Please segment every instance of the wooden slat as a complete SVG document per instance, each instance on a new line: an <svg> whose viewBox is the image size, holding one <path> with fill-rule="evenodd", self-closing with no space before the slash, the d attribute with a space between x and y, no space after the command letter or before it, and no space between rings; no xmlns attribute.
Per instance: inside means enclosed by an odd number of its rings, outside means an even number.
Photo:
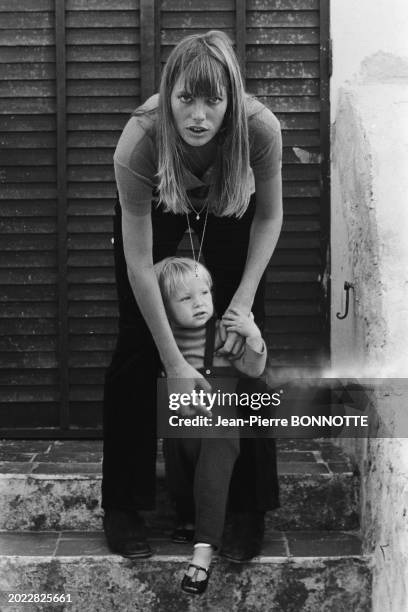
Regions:
<svg viewBox="0 0 408 612"><path fill-rule="evenodd" d="M276 78L280 79L284 78L305 79L319 78L319 64L316 62L299 62L291 61L286 63L278 62L264 62L260 63L250 62L248 64L248 78L255 79L267 79Z"/></svg>
<svg viewBox="0 0 408 612"><path fill-rule="evenodd" d="M69 113L78 113L82 112L87 113L127 113L129 116L139 103L139 98L135 96L136 97L101 97L95 98L89 97L75 98L77 97L68 98L67 103L67 109Z"/></svg>
<svg viewBox="0 0 408 612"><path fill-rule="evenodd" d="M70 132L68 139L68 146L71 148L78 147L91 149L92 148L101 148L110 147L112 150L112 155L121 132L89 132L82 131L78 132Z"/></svg>
<svg viewBox="0 0 408 612"><path fill-rule="evenodd" d="M181 13L172 11L162 11L160 15L161 28L172 29L178 29L182 28L188 30L192 28L211 29L233 29L235 26L235 11L206 11L186 11Z"/></svg>
<svg viewBox="0 0 408 612"><path fill-rule="evenodd" d="M39 385L42 386L48 385L49 386L58 384L58 374L57 370L52 370L48 369L41 372L24 371L6 370L0 371L0 385L14 385L18 386L23 385L27 385L35 387Z"/></svg>
<svg viewBox="0 0 408 612"><path fill-rule="evenodd" d="M47 235L49 236L27 234L23 235L5 234L1 234L1 251L11 250L14 251L22 250L26 251L31 250L35 251L44 249L45 250L56 249L56 235ZM1 298L1 291L0 293L0 300Z"/></svg>
<svg viewBox="0 0 408 612"><path fill-rule="evenodd" d="M119 45L129 44L127 45L139 44L140 40L139 30L134 28L84 28L80 29L73 29L67 30L67 45Z"/></svg>
<svg viewBox="0 0 408 612"><path fill-rule="evenodd" d="M1 252L1 260L0 264L1 268L7 268L9 269L25 267L32 269L37 268L47 268L56 266L57 261L56 254L52 252L43 251L34 253L32 252L15 252L17 253L5 252Z"/></svg>
<svg viewBox="0 0 408 612"><path fill-rule="evenodd" d="M57 332L57 321L48 318L40 319L24 319L16 318L15 320L7 319L0 319L0 336L13 336L20 335L25 336L30 335L51 336L55 336Z"/></svg>
<svg viewBox="0 0 408 612"><path fill-rule="evenodd" d="M129 118L128 113L118 114L113 114L105 113L100 115L94 114L70 114L68 118L68 130L73 131L112 131L121 132Z"/></svg>
<svg viewBox="0 0 408 612"><path fill-rule="evenodd" d="M34 80L55 79L55 66L50 62L33 62L31 63L0 63L0 78L6 80L21 80L19 79L28 80Z"/></svg>
<svg viewBox="0 0 408 612"><path fill-rule="evenodd" d="M304 11L313 10L315 11L319 9L319 0L273 0L273 9L277 11L282 10L286 11L289 10L300 10ZM247 0L247 10L263 10L270 11L272 4L270 0Z"/></svg>
<svg viewBox="0 0 408 612"><path fill-rule="evenodd" d="M8 167L3 171L4 183L26 182L30 183L39 182L43 183L47 181L54 182L56 178L56 174L55 167L51 166L29 167L24 166L20 167ZM52 208L49 202L28 201L27 205L22 208L20 204L14 204L14 209L11 213L17 214L27 213L31 216L40 215L49 215L55 212L55 207ZM5 203L0 212L0 216L9 216L6 212Z"/></svg>
<svg viewBox="0 0 408 612"><path fill-rule="evenodd" d="M98 7L98 10L86 10L66 11L66 28L139 28L140 24L138 11L132 11L110 10L101 11Z"/></svg>
<svg viewBox="0 0 408 612"><path fill-rule="evenodd" d="M268 11L255 11L247 10L247 26L253 28L275 28L279 27L302 28L310 28L308 27L318 28L320 24L318 11L282 11L284 10L276 11L272 10Z"/></svg>
<svg viewBox="0 0 408 612"><path fill-rule="evenodd" d="M318 29L310 28L301 29L295 28L247 28L247 44L270 44L318 44L319 40L319 33ZM175 45L183 38L188 35L194 33L203 33L207 28L199 29L201 28L183 29L161 30L161 43L167 45ZM227 34L234 42L235 38L233 30L225 29Z"/></svg>
<svg viewBox="0 0 408 612"><path fill-rule="evenodd" d="M59 398L59 393L58 389L37 386L32 389L21 387L17 389L10 388L8 389L0 389L0 403L7 402L13 404L23 402L56 402Z"/></svg>
<svg viewBox="0 0 408 612"><path fill-rule="evenodd" d="M69 288L69 299L73 302L110 302L108 301L116 302L117 296L116 287L111 285L101 285L97 284L93 285L81 285L77 284ZM110 316L112 317L117 315L117 311L114 311ZM71 324L72 322L72 317L77 316L71 313ZM85 320L89 320L89 316L88 318Z"/></svg>
<svg viewBox="0 0 408 612"><path fill-rule="evenodd" d="M179 12L194 11L201 12L204 7L206 11L230 11L234 10L234 0L206 0L205 7L200 3L195 0L161 0L160 3L161 11L175 11Z"/></svg>
<svg viewBox="0 0 408 612"><path fill-rule="evenodd" d="M18 336L0 337L0 352L7 352L11 351L31 352L41 351L46 352L53 352L56 350L57 342L56 338L51 336L31 336Z"/></svg>
<svg viewBox="0 0 408 612"><path fill-rule="evenodd" d="M278 78L270 79L265 77L261 78L257 77L254 79L248 77L246 83L246 88L248 92L257 95L280 96L315 96L319 94L319 81L316 79L288 79ZM249 70L247 74L251 74Z"/></svg>
<svg viewBox="0 0 408 612"><path fill-rule="evenodd" d="M22 150L16 151L10 150L4 151L0 151L1 166L13 166L17 165L22 166L28 166L37 165L50 166L55 163L55 151L51 150Z"/></svg>
<svg viewBox="0 0 408 612"><path fill-rule="evenodd" d="M0 26L0 30L11 30L9 29L21 30L37 28L52 29L53 27L54 15L52 11L34 12L20 12L14 11L12 12L3 12L1 15Z"/></svg>
<svg viewBox="0 0 408 612"><path fill-rule="evenodd" d="M48 302L44 302L34 303L36 302L24 303L2 304L0 311L0 318L13 319L17 316L21 318L46 317L53 318L57 316L57 311L55 303Z"/></svg>
<svg viewBox="0 0 408 612"><path fill-rule="evenodd" d="M47 284L54 284L57 280L57 270L52 268L48 269L43 268L37 269L14 269L12 270L0 268L0 282L3 284L13 285L26 284L36 285Z"/></svg>
<svg viewBox="0 0 408 612"><path fill-rule="evenodd" d="M1 132L35 132L39 138L38 132L55 132L56 122L55 117L44 116L38 115L34 116L28 115L20 115L16 116L11 115L2 117L1 128ZM3 140L4 135L0 136Z"/></svg>
<svg viewBox="0 0 408 612"><path fill-rule="evenodd" d="M53 63L55 60L55 49L52 47L37 46L21 47L15 47L11 46L7 47L1 47L0 59L0 63L18 63L25 62L29 63L36 62L44 62Z"/></svg>
<svg viewBox="0 0 408 612"><path fill-rule="evenodd" d="M54 8L54 0L37 0L34 2L31 0L19 0L17 6L15 0L0 0L0 11L12 11L10 12L21 11L35 12L42 11L52 11Z"/></svg>
<svg viewBox="0 0 408 612"><path fill-rule="evenodd" d="M3 32L1 38L1 44L4 46L36 46L40 45L49 46L54 45L55 41L53 31L45 29L34 29L20 30L10 29Z"/></svg>
<svg viewBox="0 0 408 612"><path fill-rule="evenodd" d="M55 98L47 97L49 98L26 98L14 100L11 108L10 101L6 99L4 100L0 100L0 114L27 114L30 112L33 114L42 114L47 113L54 114L56 110Z"/></svg>
<svg viewBox="0 0 408 612"><path fill-rule="evenodd" d="M39 285L19 285L21 286L12 285L8 286L3 284L0 296L0 302L15 302L17 303L22 301L35 302L44 302L48 301L52 302L56 299L57 295L56 287L49 285L37 286ZM15 316L19 318L19 314L16 306Z"/></svg>
<svg viewBox="0 0 408 612"><path fill-rule="evenodd" d="M108 96L112 97L119 96L138 96L140 92L140 86L136 79L131 80L113 79L95 79L91 80L81 79L70 80L67 84L67 95L70 96L82 97L86 96L93 97Z"/></svg>
<svg viewBox="0 0 408 612"><path fill-rule="evenodd" d="M266 62L306 61L319 61L319 47L317 44L313 45L304 45L284 44L280 45L276 44L272 45L264 44L266 45L247 45L247 61Z"/></svg>
<svg viewBox="0 0 408 612"><path fill-rule="evenodd" d="M70 62L67 67L67 79L92 79L91 84L94 84L93 79L109 79L109 83L113 84L111 79L135 79L140 77L140 67L139 62L131 61L112 61L108 62Z"/></svg>
<svg viewBox="0 0 408 612"><path fill-rule="evenodd" d="M140 50L138 45L126 45L112 44L106 46L95 44L90 47L86 45L78 45L67 47L67 62L74 62L88 63L99 62L134 62L140 60Z"/></svg>
<svg viewBox="0 0 408 612"><path fill-rule="evenodd" d="M33 369L54 368L59 367L55 353L49 351L45 352L36 350L32 352L7 352L7 360L5 364L8 368L15 369ZM38 419L37 424L39 422L44 423ZM4 420L1 425L4 426Z"/></svg>
<svg viewBox="0 0 408 612"><path fill-rule="evenodd" d="M23 133L16 132L18 133L6 133L1 136L1 143L4 148L21 149L49 149L54 147L56 142L54 133L50 132L43 133L39 132Z"/></svg>
<svg viewBox="0 0 408 612"><path fill-rule="evenodd" d="M83 0L66 0L66 10L93 11L111 11L113 7L118 11L133 11L139 9L139 0L115 0L113 4L111 0L86 0L86 2Z"/></svg>
<svg viewBox="0 0 408 612"><path fill-rule="evenodd" d="M320 108L320 102L319 97L308 96L298 97L294 97L290 96L286 97L264 96L258 96L259 101L263 103L275 113L282 112L319 112Z"/></svg>

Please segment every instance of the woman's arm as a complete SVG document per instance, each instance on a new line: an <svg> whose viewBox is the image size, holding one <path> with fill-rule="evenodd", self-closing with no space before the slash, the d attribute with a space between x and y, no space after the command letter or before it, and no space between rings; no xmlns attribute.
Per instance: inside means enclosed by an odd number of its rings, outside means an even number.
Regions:
<svg viewBox="0 0 408 612"><path fill-rule="evenodd" d="M140 215L140 210L137 215L122 208L122 228L125 258L126 258L129 280L137 302L143 316L151 332L161 358L164 367L169 378L180 379L180 389L175 391L190 393L197 382L206 392L212 388L204 379L183 357L175 341L166 313L153 266L152 251L152 223L150 214ZM192 389L187 389L183 379L193 379L190 385Z"/></svg>
<svg viewBox="0 0 408 612"><path fill-rule="evenodd" d="M258 285L273 253L281 231L283 214L282 199L282 184L281 173L279 172L270 179L261 181L256 180L255 184L256 194L256 209L251 226L247 258L241 282L232 299L229 308L237 308L249 314L251 310ZM219 353L236 355L241 349L241 342L235 333L230 332L228 335L224 332L226 340Z"/></svg>
<svg viewBox="0 0 408 612"><path fill-rule="evenodd" d="M230 306L235 306L249 313L251 309L260 280L273 253L281 231L283 214L282 203L282 184L281 175L279 171L273 178L263 181L256 181L255 187L256 191L256 208L250 231L250 237L247 258L242 278L239 286L232 299Z"/></svg>

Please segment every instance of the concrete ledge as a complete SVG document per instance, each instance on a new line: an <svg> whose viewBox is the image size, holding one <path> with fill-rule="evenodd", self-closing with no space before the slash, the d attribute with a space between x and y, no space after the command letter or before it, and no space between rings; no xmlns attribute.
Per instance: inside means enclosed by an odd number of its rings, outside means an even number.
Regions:
<svg viewBox="0 0 408 612"><path fill-rule="evenodd" d="M101 463L101 452L95 450L94 442L52 442L45 451L41 446L41 452L35 453L35 442L28 442L31 453L28 460L22 461L21 450L24 446L22 442L9 441L0 445L0 456L4 461L0 463L0 529L15 530L25 529L32 530L54 529L59 530L92 530L101 528L102 511L100 507ZM291 440L280 444L278 456L281 496L281 508L268 515L267 528L290 529L321 529L350 530L358 528L358 477L348 459L340 450L327 442L296 441L297 450ZM159 457L157 469L158 478L156 511L145 513L150 526L170 529L173 525L173 513L164 482L164 466ZM18 460L7 461L11 457Z"/></svg>
<svg viewBox="0 0 408 612"><path fill-rule="evenodd" d="M3 599L6 592L21 593L57 593L71 595L71 602L57 608L74 612L86 610L107 612L112 611L174 612L203 610L220 612L226 610L244 612L251 610L289 612L343 611L366 612L370 610L371 567L369 558L360 555L360 541L352 534L304 534L276 533L276 540L271 539L265 545L262 556L245 565L235 565L217 558L213 569L208 591L203 597L191 597L181 591L179 585L189 559L190 547L171 544L159 539L152 542L157 554L147 560L131 561L108 553L101 534L79 534L43 533L32 534L2 533L0 537L0 546L6 554L0 557L1 590ZM300 543L303 551L331 551L331 555L291 555ZM283 543L289 550L281 555L279 548ZM2 610L12 610L3 603ZM46 608L32 607L33 611Z"/></svg>

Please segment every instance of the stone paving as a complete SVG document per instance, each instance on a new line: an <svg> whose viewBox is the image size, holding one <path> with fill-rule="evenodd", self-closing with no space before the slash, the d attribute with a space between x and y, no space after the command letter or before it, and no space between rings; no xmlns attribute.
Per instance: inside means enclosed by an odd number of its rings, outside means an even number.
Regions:
<svg viewBox="0 0 408 612"><path fill-rule="evenodd" d="M96 440L90 441L80 440L72 441L0 440L0 473L44 474L81 472L94 473L100 472L102 457L102 441ZM341 450L326 441L320 442L312 440L279 440L278 445L279 474L324 474L353 473L353 467L351 463ZM159 451L159 464L163 461Z"/></svg>
<svg viewBox="0 0 408 612"><path fill-rule="evenodd" d="M102 532L90 532L65 531L61 532L0 532L0 550L2 555L11 556L16 555L50 557L73 556L98 556L111 555ZM339 532L308 531L283 532L268 532L259 560L269 557L333 557L356 556L361 555L361 543L357 535ZM190 545L173 543L161 533L161 537L155 536L149 538L155 556L187 558L190 553Z"/></svg>

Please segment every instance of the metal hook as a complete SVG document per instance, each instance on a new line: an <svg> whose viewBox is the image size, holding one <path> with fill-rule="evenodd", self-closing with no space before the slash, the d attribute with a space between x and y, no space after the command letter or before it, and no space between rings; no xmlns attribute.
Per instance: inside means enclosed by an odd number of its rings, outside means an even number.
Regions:
<svg viewBox="0 0 408 612"><path fill-rule="evenodd" d="M340 320L342 320L346 318L348 314L349 308L349 291L354 288L353 284L348 282L349 281L345 281L344 285L344 289L346 292L346 299L345 312L342 316L340 312L336 312L336 317Z"/></svg>

